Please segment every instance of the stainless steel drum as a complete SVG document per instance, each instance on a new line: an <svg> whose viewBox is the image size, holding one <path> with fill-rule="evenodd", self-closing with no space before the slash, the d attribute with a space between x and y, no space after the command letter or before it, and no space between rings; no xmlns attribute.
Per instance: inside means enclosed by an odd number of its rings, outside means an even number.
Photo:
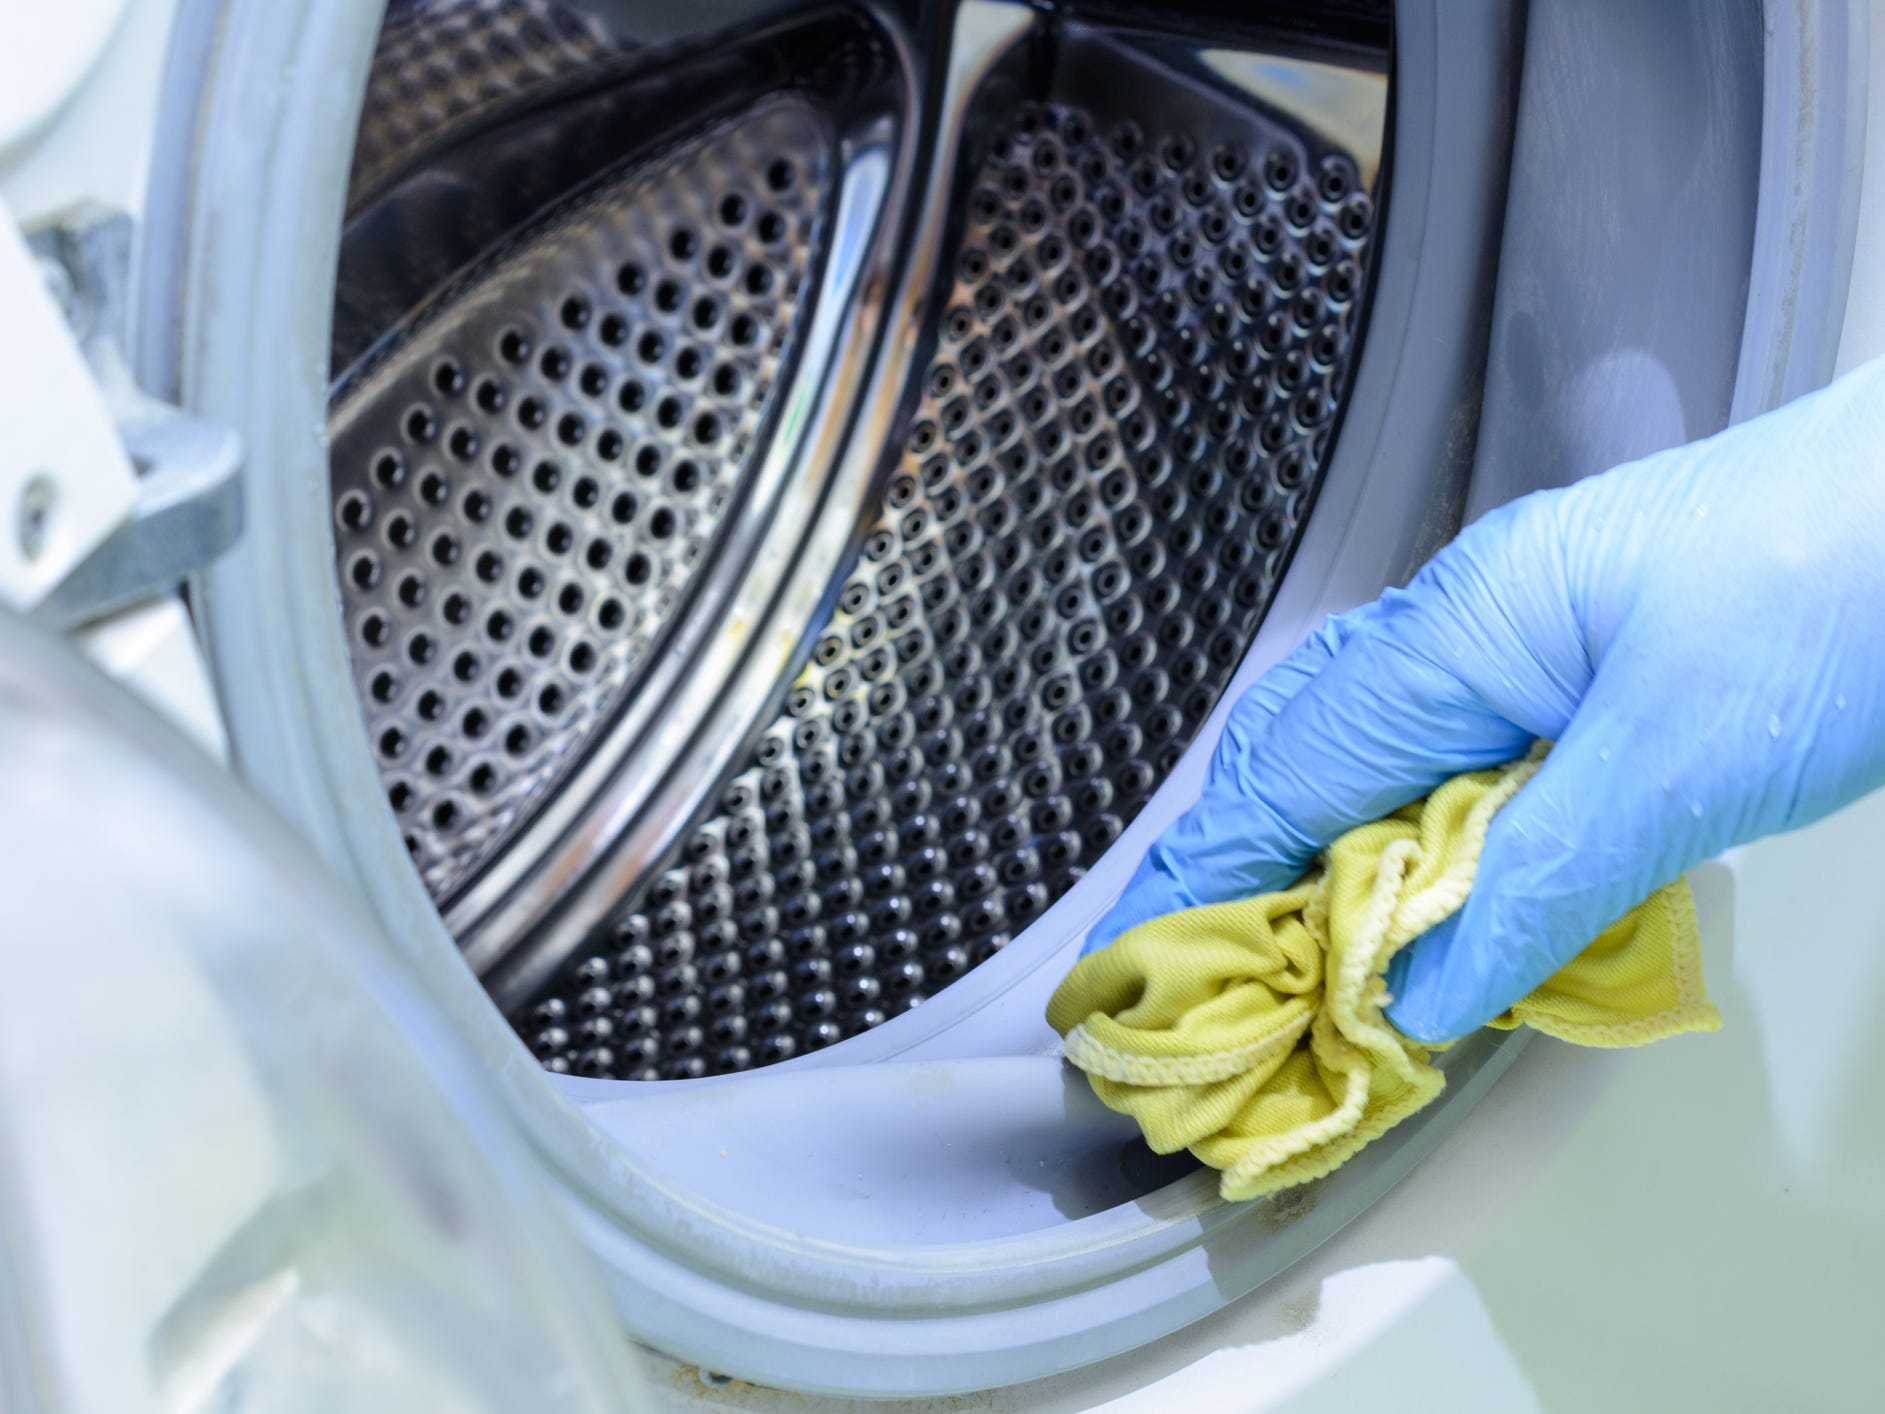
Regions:
<svg viewBox="0 0 1885 1414"><path fill-rule="evenodd" d="M1365 324L1386 110L1385 54L1355 45L1337 66L1236 44L1207 50L1125 24L1056 22L990 61L955 97L943 242L924 279L921 326L899 328L879 387L846 378L845 360L880 319L858 265L891 199L886 152L916 124L884 34L862 18L792 17L694 58L648 57L611 42L603 25L548 6L422 5L389 19L374 62L341 260L332 433L335 570L361 712L412 862L506 1013L550 1069L647 1080L739 1071L834 1043L914 1006L1003 947L1091 867L1171 770L1242 659L1314 501ZM815 582L784 654L711 656L808 568ZM701 774L666 783L675 724L701 714L720 738ZM855 495L806 509L840 454L865 469ZM1319 85L1348 110L1303 109Z"/></svg>

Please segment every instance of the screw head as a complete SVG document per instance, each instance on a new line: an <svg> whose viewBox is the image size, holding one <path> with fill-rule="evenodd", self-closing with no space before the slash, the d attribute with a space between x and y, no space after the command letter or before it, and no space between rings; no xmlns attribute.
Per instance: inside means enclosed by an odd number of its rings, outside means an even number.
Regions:
<svg viewBox="0 0 1885 1414"><path fill-rule="evenodd" d="M29 563L37 560L44 551L58 497L57 483L49 473L39 472L29 477L20 493L16 509L15 535L20 554Z"/></svg>

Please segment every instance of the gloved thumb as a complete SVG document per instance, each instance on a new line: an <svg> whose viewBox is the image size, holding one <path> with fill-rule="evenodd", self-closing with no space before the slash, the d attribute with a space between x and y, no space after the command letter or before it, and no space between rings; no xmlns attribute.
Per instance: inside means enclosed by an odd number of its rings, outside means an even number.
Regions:
<svg viewBox="0 0 1885 1414"><path fill-rule="evenodd" d="M1655 771L1642 770L1642 753L1614 753L1599 741L1611 733L1579 729L1575 723L1535 774L1491 820L1473 886L1460 910L1401 950L1388 971L1389 1021L1414 1040L1432 1043L1452 1040L1482 1026L1548 979L1609 926L1694 861L1682 857L1685 833L1670 820L1675 804Z"/></svg>

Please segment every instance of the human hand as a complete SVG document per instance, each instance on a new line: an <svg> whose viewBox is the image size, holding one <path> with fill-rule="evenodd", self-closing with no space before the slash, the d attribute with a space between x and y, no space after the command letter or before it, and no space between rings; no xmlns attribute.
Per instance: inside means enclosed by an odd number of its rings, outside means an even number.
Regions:
<svg viewBox="0 0 1885 1414"><path fill-rule="evenodd" d="M1616 918L1694 864L1736 844L1810 823L1885 782L1885 361L1877 361L1810 396L1715 436L1504 507L1468 527L1403 589L1326 623L1235 704L1199 801L1156 840L1112 911L1091 930L1085 951L1162 912L1285 887L1336 835L1420 797L1452 775L1514 759L1539 737L1557 743L1542 769L1491 823L1472 894L1458 913L1401 952L1389 974L1391 1020L1415 1040L1445 1041L1478 1027L1539 985Z"/></svg>

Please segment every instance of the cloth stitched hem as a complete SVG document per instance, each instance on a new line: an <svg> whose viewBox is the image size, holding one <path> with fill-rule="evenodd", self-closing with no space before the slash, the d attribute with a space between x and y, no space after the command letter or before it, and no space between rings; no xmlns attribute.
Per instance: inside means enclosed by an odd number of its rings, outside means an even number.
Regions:
<svg viewBox="0 0 1885 1414"><path fill-rule="evenodd" d="M1134 1085L1200 1085L1222 1080L1249 1070L1294 1047L1313 1020L1313 1014L1305 1011L1300 1018L1276 1033L1244 1047L1192 1056L1150 1056L1118 1050L1097 1038L1084 1023L1067 1034L1062 1042L1065 1057L1085 1072Z"/></svg>
<svg viewBox="0 0 1885 1414"><path fill-rule="evenodd" d="M1521 1015L1501 1016L1488 1024L1496 1029L1512 1030L1524 1025L1569 1043L1598 1049L1634 1047L1679 1034L1719 1032L1723 1024L1720 1012L1707 997L1701 967L1699 924L1696 917L1692 892L1685 886L1672 885L1658 891L1641 907L1662 910L1672 934L1671 977L1676 989L1676 1000L1668 1009L1646 1017L1608 1022L1580 1022L1521 1007L1513 1009Z"/></svg>

